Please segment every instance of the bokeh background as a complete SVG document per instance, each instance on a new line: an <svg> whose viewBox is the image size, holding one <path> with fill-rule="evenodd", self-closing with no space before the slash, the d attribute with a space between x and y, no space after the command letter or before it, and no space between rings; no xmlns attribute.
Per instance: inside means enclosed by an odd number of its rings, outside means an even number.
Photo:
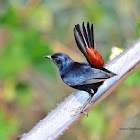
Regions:
<svg viewBox="0 0 140 140"><path fill-rule="evenodd" d="M97 49L102 55L107 63L111 54L111 48L115 46L124 49L131 45L134 41L138 39L140 35L140 0L119 0L115 1L105 0L66 0L0 0L0 140L14 140L17 136L28 132L38 121L42 119L61 102L75 90L69 87L63 83L59 75L57 67L50 61L42 57L45 55L57 52L62 52L67 53L70 57L76 61L85 61L85 59L76 46L73 34L73 29L75 24L89 21L94 24ZM140 69L133 74L105 99L90 112L88 118L84 118L69 130L65 135L60 138L62 140L94 140L92 139L101 140L124 140L139 139L140 135L140 130L120 130L120 128L124 128L135 127L140 128Z"/></svg>

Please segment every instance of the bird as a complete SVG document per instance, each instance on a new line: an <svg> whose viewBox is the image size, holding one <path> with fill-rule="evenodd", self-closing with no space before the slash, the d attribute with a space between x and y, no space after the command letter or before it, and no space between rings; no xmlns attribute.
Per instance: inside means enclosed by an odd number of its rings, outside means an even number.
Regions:
<svg viewBox="0 0 140 140"><path fill-rule="evenodd" d="M89 94L89 98L84 104L80 112L88 115L88 113L86 113L84 109L89 102L90 102L92 98L98 90L98 88L102 85L105 80L110 78L116 75L116 74L103 67L104 65L104 60L100 53L96 50L94 35L93 23L92 25L91 23L91 27L89 22L87 22L87 26L86 28L84 21L82 24L82 30L79 24L75 25L74 30L74 35L77 46L79 49L83 54L87 60L88 63L82 62L76 62L70 58L67 54L60 52L56 53L52 55L46 55L43 57L51 59L56 65L58 67L61 79L69 86L75 89L85 91Z"/></svg>

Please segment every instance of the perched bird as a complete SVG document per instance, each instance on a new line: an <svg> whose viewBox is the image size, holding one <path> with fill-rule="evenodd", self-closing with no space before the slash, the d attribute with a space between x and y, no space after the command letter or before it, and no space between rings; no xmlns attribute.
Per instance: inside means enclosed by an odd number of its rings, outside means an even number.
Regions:
<svg viewBox="0 0 140 140"><path fill-rule="evenodd" d="M79 24L75 25L74 30L74 35L77 45L80 50L84 55L86 58L88 62L89 63L77 62L73 61L67 54L61 52L53 54L54 55L45 56L43 57L51 59L57 66L59 69L60 75L63 81L68 85L73 88L85 91L89 93L90 97L86 102L84 106L83 107L81 112L84 112L84 108L91 100L93 96L97 91L100 85L102 85L105 80L115 76L116 75L112 72L104 68L103 69L104 63L104 61L100 53L95 49L94 32L93 27L93 23L90 27L90 23L88 21L86 29L85 25L83 21L82 27L83 31L81 29Z"/></svg>

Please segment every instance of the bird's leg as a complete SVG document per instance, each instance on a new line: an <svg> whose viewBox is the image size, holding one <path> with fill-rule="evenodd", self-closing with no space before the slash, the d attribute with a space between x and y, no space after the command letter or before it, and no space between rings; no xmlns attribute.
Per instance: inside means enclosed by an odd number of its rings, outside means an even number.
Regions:
<svg viewBox="0 0 140 140"><path fill-rule="evenodd" d="M85 110L84 112L85 107L88 105L89 102L90 104L91 100L95 93L95 90L94 92L92 88L91 91L89 94L90 97L88 99L84 104L81 110L82 110L81 113L85 113L87 116L88 118L88 114Z"/></svg>
<svg viewBox="0 0 140 140"><path fill-rule="evenodd" d="M87 105L91 102L92 98L97 91L96 89L93 90L92 88L90 91L88 100L84 103L84 105L77 110L79 112L73 115L72 116L72 117L77 115L78 114L85 113L87 116L88 118L88 113L84 110ZM80 112L79 110L80 108Z"/></svg>
<svg viewBox="0 0 140 140"><path fill-rule="evenodd" d="M76 114L72 115L72 117L82 113L85 113L87 116L88 118L88 113L84 110L87 105L91 100L94 94L93 95L89 93L89 97L87 101L86 101L82 107L78 108L78 111L77 109Z"/></svg>
<svg viewBox="0 0 140 140"><path fill-rule="evenodd" d="M88 96L90 96L86 102L84 104L81 109L81 113L85 113L87 116L88 118L88 113L84 110L87 105L91 100L92 99L91 95Z"/></svg>
<svg viewBox="0 0 140 140"><path fill-rule="evenodd" d="M85 101L84 105L79 107L76 111L77 112L73 115L72 116L72 117L82 113L86 114L88 118L88 113L84 110L87 105L91 100L93 96L92 97L90 93L89 96L90 96L87 101Z"/></svg>

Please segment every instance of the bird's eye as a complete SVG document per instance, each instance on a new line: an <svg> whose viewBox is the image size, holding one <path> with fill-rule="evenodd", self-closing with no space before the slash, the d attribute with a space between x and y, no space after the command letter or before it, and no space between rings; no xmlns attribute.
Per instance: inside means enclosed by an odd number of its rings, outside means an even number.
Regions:
<svg viewBox="0 0 140 140"><path fill-rule="evenodd" d="M55 61L57 62L59 59L58 58L54 58Z"/></svg>
<svg viewBox="0 0 140 140"><path fill-rule="evenodd" d="M60 64L62 62L59 60L58 59L57 64Z"/></svg>
<svg viewBox="0 0 140 140"><path fill-rule="evenodd" d="M55 58L55 60L58 64L62 62L57 58Z"/></svg>

